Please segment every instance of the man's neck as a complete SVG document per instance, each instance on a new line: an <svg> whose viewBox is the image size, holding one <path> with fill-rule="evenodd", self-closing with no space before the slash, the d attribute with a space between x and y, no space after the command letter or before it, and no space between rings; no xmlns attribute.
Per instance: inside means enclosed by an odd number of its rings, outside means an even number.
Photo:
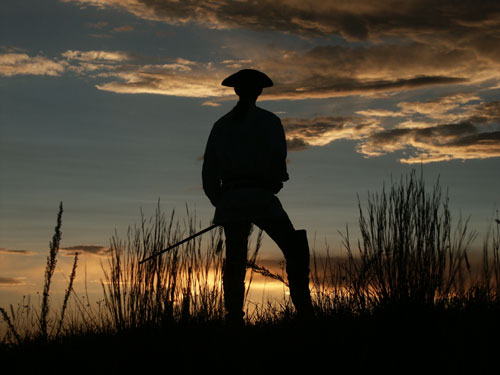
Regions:
<svg viewBox="0 0 500 375"><path fill-rule="evenodd" d="M256 99L244 98L240 98L239 102L238 100L238 105L240 106L249 108L257 106L256 105Z"/></svg>

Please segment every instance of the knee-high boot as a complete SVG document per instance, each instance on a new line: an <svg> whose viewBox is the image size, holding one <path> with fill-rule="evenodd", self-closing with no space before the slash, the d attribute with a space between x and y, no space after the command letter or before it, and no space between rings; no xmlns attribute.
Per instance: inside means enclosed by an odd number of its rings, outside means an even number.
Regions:
<svg viewBox="0 0 500 375"><path fill-rule="evenodd" d="M226 312L226 320L231 323L238 324L243 323L244 312L243 311L245 287L245 282L244 284L245 277L246 265L241 266L240 264L227 264L227 258L223 268L223 276L224 304Z"/></svg>
<svg viewBox="0 0 500 375"><path fill-rule="evenodd" d="M232 223L224 226L226 237L226 257L223 266L223 273L222 277L224 294L224 302L226 313L226 319L229 323L238 325L243 323L244 312L243 311L245 287L245 280L247 257L248 236L250 228L250 223Z"/></svg>
<svg viewBox="0 0 500 375"><path fill-rule="evenodd" d="M286 253L286 268L288 279L291 298L299 316L306 318L312 317L313 313L313 309L312 304L309 286L309 271L310 255L306 231L304 230L296 230L293 235L288 249Z"/></svg>

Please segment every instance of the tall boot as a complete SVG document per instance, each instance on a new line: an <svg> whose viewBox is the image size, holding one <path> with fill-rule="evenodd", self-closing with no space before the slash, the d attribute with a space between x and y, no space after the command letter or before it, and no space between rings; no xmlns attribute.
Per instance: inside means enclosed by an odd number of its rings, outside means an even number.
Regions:
<svg viewBox="0 0 500 375"><path fill-rule="evenodd" d="M237 222L235 223L228 223L224 225L224 229L226 238L226 257L223 266L223 273L222 277L224 296L224 303L226 315L225 317L228 324L235 326L240 326L244 324L244 314L243 310L245 289L245 280L247 257L248 237L250 229L250 222Z"/></svg>
<svg viewBox="0 0 500 375"><path fill-rule="evenodd" d="M293 235L286 255L286 268L288 279L291 298L299 317L307 319L313 317L313 310L309 286L309 271L310 255L306 231L304 230L296 230Z"/></svg>
<svg viewBox="0 0 500 375"><path fill-rule="evenodd" d="M241 267L234 267L234 265L228 267L226 261L223 268L223 275L224 305L226 313L225 319L228 324L234 326L240 326L244 324L244 314L243 310L245 287L244 281L246 268L241 269Z"/></svg>

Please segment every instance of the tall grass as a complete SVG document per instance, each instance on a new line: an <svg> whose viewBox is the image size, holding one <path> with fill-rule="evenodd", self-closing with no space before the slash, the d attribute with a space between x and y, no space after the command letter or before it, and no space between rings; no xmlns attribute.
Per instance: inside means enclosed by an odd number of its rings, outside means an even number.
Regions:
<svg viewBox="0 0 500 375"><path fill-rule="evenodd" d="M472 267L469 261L470 244L477 234L468 230L468 220L452 223L447 195L443 195L438 180L429 192L422 176L413 171L377 194L369 193L366 210L358 200L360 237L356 249L351 245L348 228L342 233L344 254L332 257L328 245L325 253L321 255L313 251L311 266L311 288L314 306L318 320L340 315L353 317L362 314L404 308L414 309L439 307L450 310L457 309L461 311L471 306L498 309L500 292L500 232L498 223L484 240L482 262L479 268ZM59 310L51 308L50 289L61 237L62 209L61 203L47 261L42 303L39 309L33 308L29 301L21 303L17 311L11 306L9 311L0 307L0 315L8 327L8 334L2 341L19 344L39 339L43 341L92 332L112 333L147 327L170 327L176 324L202 324L221 321L224 315L223 292L221 282L224 259L224 244L222 228L215 230L141 264L139 262L201 229L201 224L194 213L187 210L187 219L177 220L174 211L167 217L158 206L153 216L147 220L142 212L140 224L129 228L124 239L116 233L111 238L109 256L102 264L103 278L101 282L104 299L95 310L88 301L84 302L73 289L78 259L76 254L62 306ZM293 315L293 307L286 293L287 282L283 266L280 272L267 269L258 263L263 233L259 231L249 253L246 298L247 319L253 323L279 324ZM283 283L283 298L276 302L264 300L260 304L248 301L252 280L257 275Z"/></svg>
<svg viewBox="0 0 500 375"><path fill-rule="evenodd" d="M57 255L59 251L59 246L62 235L61 231L62 221L63 206L61 201L59 208L59 211L57 217L57 222L52 240L49 245L49 256L47 257L47 261L45 273L45 279L43 293L43 297L39 322L41 335L43 339L47 339L47 331L49 308L50 289L52 277L56 267L57 261Z"/></svg>
<svg viewBox="0 0 500 375"><path fill-rule="evenodd" d="M116 234L112 237L108 265L104 268L104 279L102 283L105 300L105 307L109 310L110 322L116 329L162 324L179 318L194 317L198 319L206 319L220 316L222 312L220 281L222 260L221 243L221 231L211 233L207 247L202 246L201 237L153 258L149 261L139 264L140 260L154 254L188 236L194 234L197 230L196 215L190 217L182 229L179 223L174 221L174 211L168 221L158 206L154 216L148 221L143 217L140 225L129 229L126 240L120 239Z"/></svg>
<svg viewBox="0 0 500 375"><path fill-rule="evenodd" d="M142 215L140 225L128 229L126 239L120 239L116 233L111 240L110 254L107 265L103 266L104 276L102 283L106 308L109 314L109 324L118 330L151 325L155 326L180 321L205 321L222 319L224 315L222 286L221 282L224 257L224 243L221 228L210 233L207 242L200 236L141 264L140 261L201 230L195 215L187 211L187 218L181 226L173 211L168 220L158 204L155 214L148 220ZM246 294L248 296L254 273L277 276L256 263L262 239L262 230L257 236L253 251L250 255L248 265L251 271L248 276Z"/></svg>
<svg viewBox="0 0 500 375"><path fill-rule="evenodd" d="M60 201L53 237L49 244L49 254L46 261L42 299L39 311L34 309L31 305L30 297L27 300L24 296L22 303L20 303L16 312L11 304L10 307L10 316L5 309L0 307L0 313L3 319L7 324L8 328L7 337L2 341L9 341L10 337L15 342L19 344L31 340L41 341L45 342L52 338L60 335L63 328L65 315L68 307L68 302L73 291L73 284L76 277L76 271L78 260L78 254L75 255L67 289L64 295L64 300L59 314L50 314L51 308L51 292L52 278L56 268L62 233L61 229L62 225L63 203ZM37 326L39 330L33 330L33 326Z"/></svg>
<svg viewBox="0 0 500 375"><path fill-rule="evenodd" d="M476 275L472 284L467 293L467 299L468 303L478 303L491 305L500 304L500 223L497 210L497 216L495 219L495 225L488 232L483 242L482 266L481 271Z"/></svg>
<svg viewBox="0 0 500 375"><path fill-rule="evenodd" d="M389 192L384 188L380 194L369 194L366 213L359 202L359 226L362 238L358 242L357 256L351 247L348 230L343 236L348 259L348 274L350 281L350 291L354 297L360 299L366 307L380 306L409 305L429 306L452 297L463 296L470 271L467 252L476 235L473 231L468 233L467 222L460 219L453 231L448 196L443 197L438 180L430 193L427 193L422 173L419 178L414 169L410 175L401 178L400 183L392 182Z"/></svg>

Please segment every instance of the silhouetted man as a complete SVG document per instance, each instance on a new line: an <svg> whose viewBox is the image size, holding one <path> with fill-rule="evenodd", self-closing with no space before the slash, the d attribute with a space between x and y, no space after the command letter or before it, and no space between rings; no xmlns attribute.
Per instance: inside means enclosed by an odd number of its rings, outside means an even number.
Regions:
<svg viewBox="0 0 500 375"><path fill-rule="evenodd" d="M272 86L273 82L267 75L256 70L244 69L223 80L222 85L234 88L239 100L235 107L214 124L206 146L202 174L204 191L216 209L214 223L223 225L226 238L226 256L223 272L224 300L228 322L243 323L244 283L246 270L248 238L252 222L266 232L277 244L284 254L291 297L299 316L312 316L312 307L309 286L309 249L305 230L295 230L288 216L276 195L288 179L286 164L287 149L284 131L280 119L272 113L256 106L256 101L263 88Z"/></svg>

